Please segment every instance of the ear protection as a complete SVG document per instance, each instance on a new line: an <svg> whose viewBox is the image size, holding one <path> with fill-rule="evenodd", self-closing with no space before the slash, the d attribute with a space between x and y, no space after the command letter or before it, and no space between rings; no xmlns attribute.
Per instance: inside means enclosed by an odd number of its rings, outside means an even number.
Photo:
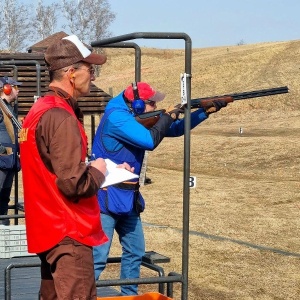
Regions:
<svg viewBox="0 0 300 300"><path fill-rule="evenodd" d="M4 84L3 89L4 94L6 95L10 95L12 91L12 86L9 84Z"/></svg>
<svg viewBox="0 0 300 300"><path fill-rule="evenodd" d="M136 82L132 83L132 84L134 99L131 105L133 111L136 115L144 113L145 109L145 103L144 101L140 99L138 89L137 84Z"/></svg>
<svg viewBox="0 0 300 300"><path fill-rule="evenodd" d="M6 82L8 82L8 78L6 77L4 77L4 79L6 83L3 84L3 88L2 88L5 95L10 95L12 91L12 87L11 85ZM2 79L1 81L3 82Z"/></svg>

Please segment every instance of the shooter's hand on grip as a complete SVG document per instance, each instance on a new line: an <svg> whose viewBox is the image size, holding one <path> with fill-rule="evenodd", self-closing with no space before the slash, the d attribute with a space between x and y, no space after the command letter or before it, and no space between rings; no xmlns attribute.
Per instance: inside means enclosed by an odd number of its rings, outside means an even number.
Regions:
<svg viewBox="0 0 300 300"><path fill-rule="evenodd" d="M179 104L180 105L171 105L166 111L166 113L170 115L174 120L177 120L178 119L180 114L183 113L184 113L184 107Z"/></svg>
<svg viewBox="0 0 300 300"><path fill-rule="evenodd" d="M218 111L222 108L227 106L227 102L223 100L216 100L212 101L201 103L202 108L204 109L207 115L214 113Z"/></svg>

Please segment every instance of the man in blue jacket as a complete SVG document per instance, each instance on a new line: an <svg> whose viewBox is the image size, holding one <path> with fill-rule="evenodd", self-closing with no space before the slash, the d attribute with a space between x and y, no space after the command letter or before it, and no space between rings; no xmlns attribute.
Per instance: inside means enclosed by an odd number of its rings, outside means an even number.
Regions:
<svg viewBox="0 0 300 300"><path fill-rule="evenodd" d="M155 90L148 84L144 82L137 82L127 87L122 93L110 100L106 107L105 112L97 129L91 152L96 157L108 158L117 164L126 162L134 169L134 173L140 174L144 155L146 150L153 150L157 147L164 137L176 137L184 134L184 120L178 118L183 109L174 107L169 109L166 113L162 113L156 124L148 130L135 119L135 115L156 110L156 103L163 100L165 95ZM135 179L130 181L117 184L99 190L98 199L101 210L101 218L103 229L110 241L93 249L95 274L96 281L105 267L115 229L119 236L119 240L122 246L122 251L120 279L139 278L142 258L145 253L145 246L144 235L140 215L145 206L144 200L139 191L139 181ZM214 101L210 107L205 109L201 108L191 113L191 129L207 119L209 114L219 110L228 104L224 101ZM121 295L137 295L137 285L125 285L121 287Z"/></svg>
<svg viewBox="0 0 300 300"><path fill-rule="evenodd" d="M0 215L7 215L10 200L10 196L14 178L16 171L19 171L18 165L19 157L17 156L18 150L18 130L5 110L5 109L0 108ZM19 91L19 87L22 83L17 81L10 77L0 77L0 95L6 107L14 117L17 117L14 108L14 103L18 96ZM2 219L0 222L1 225L10 225L10 219ZM14 161L14 165L7 165L9 156Z"/></svg>

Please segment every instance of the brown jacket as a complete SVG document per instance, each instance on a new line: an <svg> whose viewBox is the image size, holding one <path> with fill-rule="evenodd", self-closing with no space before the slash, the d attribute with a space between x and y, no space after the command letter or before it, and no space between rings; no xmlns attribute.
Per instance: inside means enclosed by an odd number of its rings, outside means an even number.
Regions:
<svg viewBox="0 0 300 300"><path fill-rule="evenodd" d="M87 168L85 164L78 164L81 158L81 149L74 149L71 144L78 144L78 140L80 140L80 135L76 133L69 137L70 141L67 146L62 138L63 134L59 133L69 128L77 127L74 120L65 110L58 108L52 108L41 117L36 129L36 140L39 152L43 162L50 171L55 173L57 177L57 184L60 191L66 196L70 198L78 197L82 196L89 197L96 194L99 187L104 180L104 176L98 169L91 167ZM50 90L48 94L53 95L59 96L67 101L73 109L78 119L83 123L83 116L76 100L70 97L63 91L57 88L57 95L54 91ZM56 153L49 153L48 149L49 149L50 144L55 145ZM56 110L55 115L55 121L53 118L53 114L52 110Z"/></svg>

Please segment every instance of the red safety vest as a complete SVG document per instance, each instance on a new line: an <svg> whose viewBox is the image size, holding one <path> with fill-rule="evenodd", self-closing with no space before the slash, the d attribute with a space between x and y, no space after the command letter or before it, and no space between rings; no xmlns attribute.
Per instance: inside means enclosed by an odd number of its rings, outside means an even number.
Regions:
<svg viewBox="0 0 300 300"><path fill-rule="evenodd" d="M88 198L82 198L76 203L70 201L59 191L56 183L56 175L48 171L41 159L36 145L35 136L36 127L42 115L51 108L55 107L59 107L66 110L77 119L72 109L65 100L58 97L49 96L40 99L34 104L24 120L23 127L20 133L20 153L23 177L24 196L25 218L28 249L29 253L39 253L50 249L67 236L83 244L91 246L100 245L108 240L102 229L100 219L100 210L96 195ZM87 138L83 127L78 120L78 127L80 131L82 142L82 155L80 159L85 160L87 148Z"/></svg>

